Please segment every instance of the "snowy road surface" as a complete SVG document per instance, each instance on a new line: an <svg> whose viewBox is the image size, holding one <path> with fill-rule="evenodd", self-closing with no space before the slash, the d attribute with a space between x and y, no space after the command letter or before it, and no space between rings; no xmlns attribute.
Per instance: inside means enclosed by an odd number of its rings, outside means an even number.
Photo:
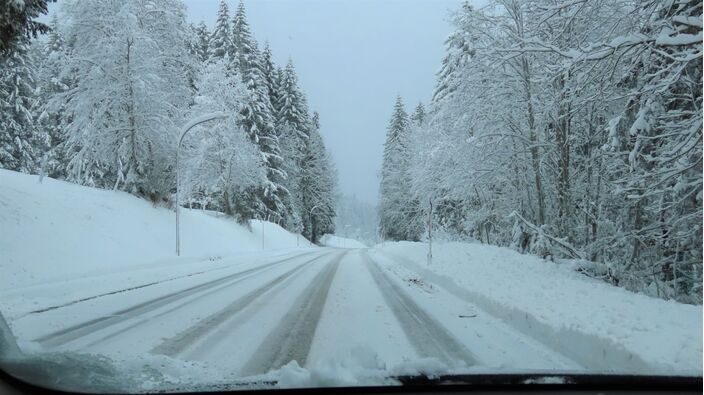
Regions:
<svg viewBox="0 0 704 395"><path fill-rule="evenodd" d="M294 251L253 260L240 259L199 268L189 266L191 271L162 269L162 279L133 283L121 288L117 276L111 289L69 301L41 306L33 311L15 315L11 326L24 344L38 343L43 350L88 352L123 359L142 354L161 355L179 360L200 361L225 368L241 377L265 373L294 361L305 367L352 360L386 366L432 357L447 366L462 368L482 367L505 370L577 370L590 367L581 366L513 328L465 300L461 300L436 285L428 283L402 263L391 265L378 262L364 249L351 250L324 248ZM140 272L130 274L139 279Z"/></svg>

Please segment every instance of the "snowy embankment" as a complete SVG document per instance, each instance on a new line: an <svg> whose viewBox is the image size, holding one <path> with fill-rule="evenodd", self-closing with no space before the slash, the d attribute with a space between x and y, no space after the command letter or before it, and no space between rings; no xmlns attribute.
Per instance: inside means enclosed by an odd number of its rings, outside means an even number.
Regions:
<svg viewBox="0 0 704 395"><path fill-rule="evenodd" d="M320 243L325 246L329 247L344 248L366 248L369 247L359 241L354 239L346 238L330 234L326 234L321 238Z"/></svg>
<svg viewBox="0 0 704 395"><path fill-rule="evenodd" d="M175 210L155 206L149 202L126 193L85 187L48 178L39 183L38 177L0 169L0 293L7 295L8 291L60 282L77 281L81 278L93 279L113 275L124 273L121 285L129 285L133 280L129 273L139 270L141 282L158 273L160 266L177 266L186 274L196 267L214 266L224 257L231 255L261 254L263 249L270 255L296 248L298 242L304 248L309 248L306 240L288 232L277 225L267 222L253 221L250 230L217 213L182 209L181 230L181 257L177 258L175 252Z"/></svg>
<svg viewBox="0 0 704 395"><path fill-rule="evenodd" d="M562 266L528 255L522 255L510 249L479 244L456 243L434 244L432 264L427 263L427 244L402 242L375 246L371 254L390 265L402 265L414 271L421 277L476 305L522 332L584 365L613 367L613 370L702 375L702 307L658 299L634 293L582 275L566 266Z"/></svg>

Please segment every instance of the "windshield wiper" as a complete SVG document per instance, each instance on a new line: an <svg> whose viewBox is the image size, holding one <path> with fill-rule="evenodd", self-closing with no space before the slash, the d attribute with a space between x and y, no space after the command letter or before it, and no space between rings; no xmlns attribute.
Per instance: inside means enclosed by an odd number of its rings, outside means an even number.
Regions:
<svg viewBox="0 0 704 395"><path fill-rule="evenodd" d="M563 387L589 389L627 389L648 391L653 390L701 390L703 382L701 376L656 376L609 374L581 374L570 373L566 374L471 374L449 375L409 375L392 377L404 386L418 387L431 386L458 386L485 387L495 389L499 387L514 388L518 386L529 386Z"/></svg>

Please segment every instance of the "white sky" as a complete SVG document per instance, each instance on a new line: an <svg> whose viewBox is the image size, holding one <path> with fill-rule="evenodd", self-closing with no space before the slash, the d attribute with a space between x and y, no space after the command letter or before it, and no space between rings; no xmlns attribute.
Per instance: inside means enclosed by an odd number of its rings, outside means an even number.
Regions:
<svg viewBox="0 0 704 395"><path fill-rule="evenodd" d="M379 173L387 124L397 92L402 95L410 112L419 101L428 102L434 88L435 75L444 53L443 41L451 31L448 21L449 10L459 8L461 0L245 0L249 23L258 42L270 41L276 63L283 64L291 57L297 69L302 89L306 92L311 109L319 111L324 139L337 165L341 190L374 204L378 199ZM219 0L186 0L190 22L204 20L211 28L215 22ZM238 0L229 0L230 12L234 13Z"/></svg>

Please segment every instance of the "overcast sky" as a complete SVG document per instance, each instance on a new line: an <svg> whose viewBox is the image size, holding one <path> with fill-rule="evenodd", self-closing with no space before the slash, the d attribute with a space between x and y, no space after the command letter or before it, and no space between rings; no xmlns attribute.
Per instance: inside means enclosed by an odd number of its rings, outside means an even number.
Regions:
<svg viewBox="0 0 704 395"><path fill-rule="evenodd" d="M245 0L249 24L259 42L270 41L276 63L283 64L291 57L299 75L301 87L307 95L311 109L319 111L324 139L336 162L341 190L373 203L378 200L378 178L387 123L397 92L405 101L409 112L421 101L427 102L434 88L435 76L444 52L443 41L452 30L448 20L449 10L459 7L461 0ZM211 28L215 22L219 0L186 0L190 22L204 20ZM229 0L231 15L236 8L238 0Z"/></svg>

